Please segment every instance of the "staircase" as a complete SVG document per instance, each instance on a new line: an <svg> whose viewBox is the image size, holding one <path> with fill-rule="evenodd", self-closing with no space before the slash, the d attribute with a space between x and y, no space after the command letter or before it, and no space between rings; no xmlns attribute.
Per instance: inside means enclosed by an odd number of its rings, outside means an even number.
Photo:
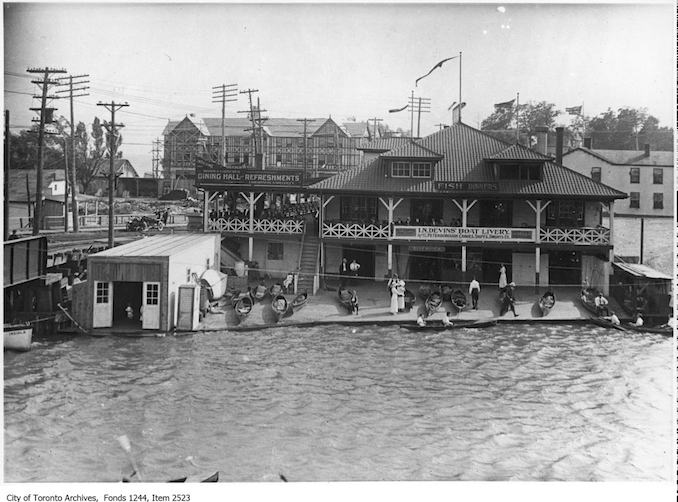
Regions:
<svg viewBox="0 0 678 502"><path fill-rule="evenodd" d="M313 283L317 265L319 244L320 242L318 236L312 233L308 233L304 236L303 247L301 253L297 291L301 292L305 289L309 294L313 294Z"/></svg>

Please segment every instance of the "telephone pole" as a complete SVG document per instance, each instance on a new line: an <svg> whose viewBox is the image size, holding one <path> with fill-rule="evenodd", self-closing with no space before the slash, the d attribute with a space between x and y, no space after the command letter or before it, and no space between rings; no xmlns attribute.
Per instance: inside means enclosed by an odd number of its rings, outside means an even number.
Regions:
<svg viewBox="0 0 678 502"><path fill-rule="evenodd" d="M303 135L303 154L304 156L303 161L303 165L304 179L306 179L307 173L307 161L308 157L307 152L307 125L311 120L307 118L297 119L297 122L303 122L304 126Z"/></svg>
<svg viewBox="0 0 678 502"><path fill-rule="evenodd" d="M369 126L369 120L372 120L374 123L374 139L377 139L378 127L377 123L383 121L383 119L377 118L376 117L372 119L368 119L368 128Z"/></svg>
<svg viewBox="0 0 678 502"><path fill-rule="evenodd" d="M74 79L83 79L90 76L87 74L82 75L63 77L57 79L60 83L57 85L68 85L68 89L58 90L55 93L68 93L68 95L59 97L69 97L70 101L71 150L71 162L72 162L70 174L71 196L71 205L73 217L73 230L75 233L79 232L78 209L76 193L76 161L75 138L75 132L76 126L74 118L74 98L90 95L85 91L90 88L84 84L89 84L89 80L84 80L74 81ZM66 179L70 178L67 174ZM65 213L67 218L67 209ZM77 92L80 94L73 94Z"/></svg>
<svg viewBox="0 0 678 502"><path fill-rule="evenodd" d="M264 169L263 162L263 136L261 132L262 124L267 118L261 118L261 112L267 110L261 110L260 107L259 101L257 101L256 111L252 101L252 94L259 91L256 89L248 89L244 91L240 91L240 94L248 94L249 100L249 111L238 111L238 113L249 113L252 126L251 126L255 163L255 169ZM261 154L259 152L261 146Z"/></svg>
<svg viewBox="0 0 678 502"><path fill-rule="evenodd" d="M160 162L160 149L161 141L157 137L152 144L152 175L154 179L160 178L159 172Z"/></svg>
<svg viewBox="0 0 678 502"><path fill-rule="evenodd" d="M10 150L11 145L10 126L10 114L9 110L5 110L5 128L4 161L4 202L3 225L4 241L8 240L9 234L9 191L10 163L11 159Z"/></svg>
<svg viewBox="0 0 678 502"><path fill-rule="evenodd" d="M220 155L219 159L222 166L226 164L225 126L225 103L237 101L236 97L238 93L237 87L238 83L234 84L223 84L219 86L214 86L213 88L212 103L222 103L221 130L221 142Z"/></svg>
<svg viewBox="0 0 678 502"><path fill-rule="evenodd" d="M416 108L418 120L417 123L417 137L421 136L420 135L420 131L421 113L430 113L431 100L430 98L414 97L414 91L412 94L409 104L411 110L412 116Z"/></svg>
<svg viewBox="0 0 678 502"><path fill-rule="evenodd" d="M111 114L111 121L108 127L109 137L109 157L110 161L109 178L109 197L108 245L109 249L114 247L114 205L113 194L115 186L115 175L114 162L118 144L117 127L124 127L124 124L120 123L116 124L115 119L115 112L122 108L130 105L127 103L116 103L112 101L109 103L98 102L96 106L104 106Z"/></svg>
<svg viewBox="0 0 678 502"><path fill-rule="evenodd" d="M41 104L40 108L29 108L33 111L39 111L40 113L38 136L38 162L36 176L36 200L33 221L33 226L32 235L38 235L42 227L42 220L43 216L42 205L42 186L43 182L42 178L44 163L44 151L43 146L44 130L45 124L53 122L53 114L54 108L47 108L48 90L48 86L57 84L58 82L49 78L51 73L66 73L66 69L56 69L47 67L43 68L27 68L28 73L42 74L42 80L33 80L32 83L42 86L42 95L32 97L41 99ZM54 95L49 98L54 99Z"/></svg>

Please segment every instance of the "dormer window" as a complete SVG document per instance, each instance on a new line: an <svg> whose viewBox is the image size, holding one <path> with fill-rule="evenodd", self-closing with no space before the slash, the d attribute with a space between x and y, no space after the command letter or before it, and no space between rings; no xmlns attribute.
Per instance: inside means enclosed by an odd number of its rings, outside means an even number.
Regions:
<svg viewBox="0 0 678 502"><path fill-rule="evenodd" d="M430 179L432 176L432 164L429 162L414 162L396 161L391 163L391 173L392 177L409 178L426 178Z"/></svg>
<svg viewBox="0 0 678 502"><path fill-rule="evenodd" d="M498 165L498 179L503 180L532 180L537 181L541 179L541 164L506 164L502 163Z"/></svg>

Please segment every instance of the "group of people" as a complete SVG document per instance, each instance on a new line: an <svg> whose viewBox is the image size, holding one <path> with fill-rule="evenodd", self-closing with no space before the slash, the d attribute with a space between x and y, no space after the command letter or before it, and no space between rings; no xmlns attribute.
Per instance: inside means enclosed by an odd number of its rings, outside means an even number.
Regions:
<svg viewBox="0 0 678 502"><path fill-rule="evenodd" d="M156 219L160 221L165 225L167 224L168 219L170 211L169 208L162 209L164 210L158 209L155 211L155 215Z"/></svg>
<svg viewBox="0 0 678 502"><path fill-rule="evenodd" d="M393 274L388 283L387 288L391 295L390 312L394 315L405 310L405 281L399 278L397 274Z"/></svg>
<svg viewBox="0 0 678 502"><path fill-rule="evenodd" d="M355 258L349 264L347 258L343 257L339 269L340 283L341 287L345 287L347 285L349 277L358 277L359 275L360 265Z"/></svg>

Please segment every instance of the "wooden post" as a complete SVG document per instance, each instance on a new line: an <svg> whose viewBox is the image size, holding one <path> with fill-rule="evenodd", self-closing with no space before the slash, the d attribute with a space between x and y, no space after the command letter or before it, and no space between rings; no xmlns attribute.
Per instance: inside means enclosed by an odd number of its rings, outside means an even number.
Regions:
<svg viewBox="0 0 678 502"><path fill-rule="evenodd" d="M208 232L209 212L209 190L205 189L203 193L203 232Z"/></svg>
<svg viewBox="0 0 678 502"><path fill-rule="evenodd" d="M609 202L609 231L610 229L609 240L610 249L609 252L609 262L610 264L614 262L614 250L613 246L614 242L614 200Z"/></svg>
<svg viewBox="0 0 678 502"><path fill-rule="evenodd" d="M536 231L535 240L536 244L535 251L535 293L537 293L539 289L540 283L540 237L541 215L541 200L537 200L535 209L536 215Z"/></svg>

